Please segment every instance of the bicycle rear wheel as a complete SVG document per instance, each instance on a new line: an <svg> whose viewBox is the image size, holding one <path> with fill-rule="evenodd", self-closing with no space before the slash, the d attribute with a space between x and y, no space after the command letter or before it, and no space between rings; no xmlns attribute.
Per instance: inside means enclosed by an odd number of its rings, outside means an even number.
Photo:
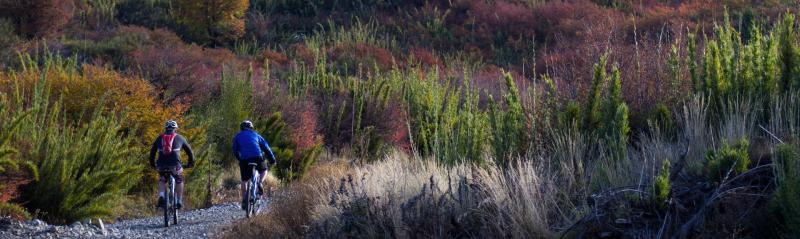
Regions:
<svg viewBox="0 0 800 239"><path fill-rule="evenodd" d="M244 209L246 218L249 218L250 216L250 210L251 206L250 204L250 200L249 187L247 191L246 189L246 192L249 192L244 195L244 201L243 199L244 205Z"/></svg>

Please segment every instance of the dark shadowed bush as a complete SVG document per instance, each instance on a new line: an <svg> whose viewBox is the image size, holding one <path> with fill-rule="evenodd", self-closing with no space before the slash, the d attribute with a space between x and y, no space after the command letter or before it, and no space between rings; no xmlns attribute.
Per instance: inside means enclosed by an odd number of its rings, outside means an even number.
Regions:
<svg viewBox="0 0 800 239"><path fill-rule="evenodd" d="M173 17L173 8L170 0L125 0L118 2L116 8L117 12L116 17L119 22L126 25L137 25L152 28L163 28L176 29L177 26Z"/></svg>
<svg viewBox="0 0 800 239"><path fill-rule="evenodd" d="M0 18L7 18L11 20L20 34L27 37L46 37L53 36L59 33L63 30L63 26L67 24L72 17L76 8L75 0L31 0L27 1L9 0L2 0L0 3Z"/></svg>
<svg viewBox="0 0 800 239"><path fill-rule="evenodd" d="M798 172L800 164L800 155L795 145L785 144L777 146L775 150L776 175L777 189L771 201L771 207L773 215L772 221L778 224L774 229L779 235L787 237L795 237L800 235L800 228L797 227L800 225L800 190L797 189L800 187L800 176Z"/></svg>

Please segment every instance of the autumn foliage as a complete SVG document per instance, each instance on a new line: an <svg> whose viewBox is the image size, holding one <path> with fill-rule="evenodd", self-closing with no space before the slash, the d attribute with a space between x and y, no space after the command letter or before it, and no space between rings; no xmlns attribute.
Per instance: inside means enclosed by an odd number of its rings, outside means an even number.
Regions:
<svg viewBox="0 0 800 239"><path fill-rule="evenodd" d="M50 99L61 100L66 114L72 119L77 120L85 117L90 111L102 106L110 113L123 113L124 117L120 124L135 135L140 136L156 135L160 132L163 121L170 119L178 119L187 106L174 104L166 106L157 100L157 90L144 79L125 76L111 70L91 65L83 65L79 69L71 68L76 66L47 66L41 67L33 66L18 72L6 72L0 73L0 92L10 95L17 93L28 95L33 94L34 87L38 84L43 76L47 78L47 84L55 90L51 91Z"/></svg>
<svg viewBox="0 0 800 239"><path fill-rule="evenodd" d="M177 21L184 29L189 39L205 44L218 45L223 45L239 38L243 36L245 28L244 17L249 5L249 1L245 0L176 0L175 3L178 9L177 14Z"/></svg>

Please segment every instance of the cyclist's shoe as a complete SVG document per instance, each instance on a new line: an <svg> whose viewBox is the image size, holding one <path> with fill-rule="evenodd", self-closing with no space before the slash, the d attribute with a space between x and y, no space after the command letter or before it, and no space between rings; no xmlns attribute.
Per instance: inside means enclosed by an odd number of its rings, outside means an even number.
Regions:
<svg viewBox="0 0 800 239"><path fill-rule="evenodd" d="M241 206L242 210L246 210L247 204L248 203L246 199L244 198L243 197Z"/></svg>
<svg viewBox="0 0 800 239"><path fill-rule="evenodd" d="M259 183L257 189L257 194L260 196L264 194L263 186L262 183Z"/></svg>
<svg viewBox="0 0 800 239"><path fill-rule="evenodd" d="M176 209L181 209L182 207L182 203L181 201L177 201L175 207L176 205Z"/></svg>
<svg viewBox="0 0 800 239"><path fill-rule="evenodd" d="M158 199L157 207L162 208L166 207L166 200L165 198L160 196Z"/></svg>

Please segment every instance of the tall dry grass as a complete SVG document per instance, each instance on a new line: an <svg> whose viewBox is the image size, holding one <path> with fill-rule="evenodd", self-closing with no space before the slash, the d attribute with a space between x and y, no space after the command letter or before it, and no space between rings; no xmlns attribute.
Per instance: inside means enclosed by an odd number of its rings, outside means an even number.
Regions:
<svg viewBox="0 0 800 239"><path fill-rule="evenodd" d="M323 164L312 169L311 176L302 182L281 190L275 198L269 212L245 223L231 228L225 238L290 237L336 238L345 237L364 237L368 238L387 237L411 238L426 237L490 237L543 238L555 235L555 226L564 226L565 219L575 218L575 208L562 208L561 196L565 195L556 175L548 173L544 166L531 161L520 161L505 171L494 165L481 167L465 164L445 166L429 161L416 160L396 152L379 162L361 167L349 168L342 164Z"/></svg>

